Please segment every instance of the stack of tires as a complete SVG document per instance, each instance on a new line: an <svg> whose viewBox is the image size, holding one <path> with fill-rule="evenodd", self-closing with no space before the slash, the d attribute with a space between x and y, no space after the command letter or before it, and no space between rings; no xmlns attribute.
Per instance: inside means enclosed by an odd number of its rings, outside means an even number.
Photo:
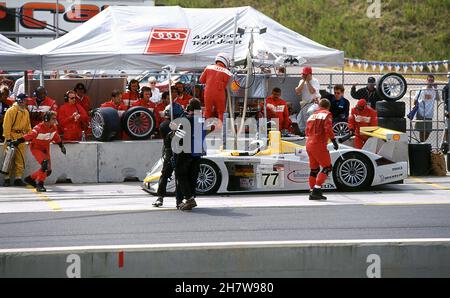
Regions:
<svg viewBox="0 0 450 298"><path fill-rule="evenodd" d="M109 108L99 108L94 110L92 115L91 122L92 131L94 138L98 141L107 142L119 138L121 134L121 131L125 131L130 138L134 140L142 140L149 139L156 127L156 123L155 118L151 110L143 107L135 107L128 109L121 117L116 109L107 107Z"/></svg>
<svg viewBox="0 0 450 298"><path fill-rule="evenodd" d="M378 126L402 132L406 132L406 128L407 124L405 116L406 112L406 107L405 102L398 101L407 93L407 85L406 81L402 75L395 73L388 73L381 78L378 83L377 90L379 94L384 100L377 102L376 107L378 115Z"/></svg>

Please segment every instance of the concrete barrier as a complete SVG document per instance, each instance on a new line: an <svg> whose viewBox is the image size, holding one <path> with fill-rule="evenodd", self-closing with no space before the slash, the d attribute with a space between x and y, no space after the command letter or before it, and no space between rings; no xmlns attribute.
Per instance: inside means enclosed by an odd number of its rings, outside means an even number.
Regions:
<svg viewBox="0 0 450 298"><path fill-rule="evenodd" d="M52 174L46 179L46 184L54 184L57 182L65 182L69 180L73 183L95 183L122 182L126 179L136 178L142 181L146 174L161 156L162 140L152 140L148 141L136 141L96 142L70 143L66 144L67 154L63 155L56 144L51 144L51 150ZM30 151L27 144L26 155L26 159L25 176L29 175L38 169L39 165L35 160ZM4 151L0 149L0 161L2 165L3 159ZM0 174L0 185L2 185L4 180L4 176Z"/></svg>
<svg viewBox="0 0 450 298"><path fill-rule="evenodd" d="M116 246L20 249L0 249L0 277L162 277L222 278L226 277L243 278L316 277L450 277L450 239L402 239L398 240L353 240L331 241L292 241L270 242L214 243Z"/></svg>
<svg viewBox="0 0 450 298"><path fill-rule="evenodd" d="M98 183L113 182L122 182L126 179L131 179L136 178L141 181L145 178L146 174L161 156L162 144L162 140L153 140L149 141L125 141L102 143L98 143Z"/></svg>

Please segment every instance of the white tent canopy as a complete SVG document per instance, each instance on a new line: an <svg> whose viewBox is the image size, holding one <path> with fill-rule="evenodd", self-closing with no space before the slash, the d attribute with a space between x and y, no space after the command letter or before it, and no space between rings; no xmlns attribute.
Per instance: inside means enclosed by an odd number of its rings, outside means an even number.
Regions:
<svg viewBox="0 0 450 298"><path fill-rule="evenodd" d="M40 65L41 61L39 55L31 52L0 34L0 70L21 70L36 69L40 69Z"/></svg>
<svg viewBox="0 0 450 298"><path fill-rule="evenodd" d="M187 9L176 6L168 7L154 7L111 6L69 33L55 40L32 50L42 55L44 69L160 69L163 65L174 64L180 69L191 70L200 69L214 62L214 58L220 51L232 55L235 27L235 16L237 16L237 28L268 28L265 34L255 34L254 53L265 52L272 56L280 56L284 52L295 57L300 56L307 60L306 65L319 67L332 66L342 66L344 62L344 53L321 45L283 26L251 7L212 9ZM235 60L240 62L246 58L251 33L236 36Z"/></svg>

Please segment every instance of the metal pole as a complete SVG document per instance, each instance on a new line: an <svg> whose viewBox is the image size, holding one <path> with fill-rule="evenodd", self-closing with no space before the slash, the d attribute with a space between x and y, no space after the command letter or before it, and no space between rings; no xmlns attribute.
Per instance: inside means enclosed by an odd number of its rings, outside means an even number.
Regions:
<svg viewBox="0 0 450 298"><path fill-rule="evenodd" d="M235 65L235 53L236 43L237 33L238 15L239 15L237 11L234 18L234 32L233 45L232 52L231 65L232 69Z"/></svg>
<svg viewBox="0 0 450 298"><path fill-rule="evenodd" d="M171 83L171 72L172 71L168 70L168 80L169 90L170 106L170 111L171 121L173 121L173 107L172 100Z"/></svg>
<svg viewBox="0 0 450 298"><path fill-rule="evenodd" d="M59 0L56 0L56 19L55 23L56 31L55 37L58 38L59 38Z"/></svg>

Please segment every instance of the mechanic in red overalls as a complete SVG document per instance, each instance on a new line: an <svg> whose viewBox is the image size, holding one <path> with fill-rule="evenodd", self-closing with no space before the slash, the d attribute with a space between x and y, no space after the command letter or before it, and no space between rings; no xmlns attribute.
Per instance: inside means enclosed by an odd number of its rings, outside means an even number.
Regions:
<svg viewBox="0 0 450 298"><path fill-rule="evenodd" d="M46 190L44 184L46 178L51 175L50 147L49 144L53 142L58 144L63 154L66 154L66 150L58 133L57 134L56 119L56 112L50 111L44 113L43 122L34 127L31 132L14 141L12 145L17 146L25 141L29 141L30 150L36 160L41 166L38 170L31 175L25 178L25 182L35 187L37 192L45 192Z"/></svg>
<svg viewBox="0 0 450 298"><path fill-rule="evenodd" d="M306 147L307 153L309 157L310 169L309 183L311 191L309 198L311 200L326 200L326 197L322 193L321 189L329 174L332 170L331 158L327 146L328 140L331 139L335 150L338 150L338 143L336 142L334 133L332 127L332 115L329 110L331 105L327 99L321 99L319 103L319 109L310 116L307 121L306 134L307 138ZM322 169L320 172L320 166Z"/></svg>
<svg viewBox="0 0 450 298"><path fill-rule="evenodd" d="M43 115L48 111L57 111L57 106L55 100L47 96L47 91L43 86L39 86L35 91L32 98L27 98L27 106L30 114L31 126L33 127L39 124L43 119Z"/></svg>
<svg viewBox="0 0 450 298"><path fill-rule="evenodd" d="M139 107L144 107L150 109L153 113L153 111L156 106L156 104L150 100L152 96L152 92L150 87L144 86L141 90L140 95L140 99L134 103L133 102L132 107L141 106Z"/></svg>
<svg viewBox="0 0 450 298"><path fill-rule="evenodd" d="M189 104L189 102L192 97L192 96L186 93L185 90L185 85L181 82L177 82L175 85L176 91L178 95L174 101L174 102L179 104L183 106L183 108L186 108Z"/></svg>
<svg viewBox="0 0 450 298"><path fill-rule="evenodd" d="M82 105L77 102L76 92L69 89L64 96L65 103L58 110L57 118L60 130L63 134L63 140L72 141L81 141L82 136L82 132L87 126L89 119L88 115Z"/></svg>
<svg viewBox="0 0 450 298"><path fill-rule="evenodd" d="M127 92L123 93L122 99L125 106L127 106L128 110L135 102L139 100L140 96L140 88L139 81L132 79L129 83Z"/></svg>
<svg viewBox="0 0 450 298"><path fill-rule="evenodd" d="M364 136L360 134L360 127L371 126L378 126L378 119L376 110L372 109L371 107L367 106L367 103L365 99L360 99L355 108L352 109L348 121L348 126L351 133L355 135L354 142L354 147L357 149L361 149L369 137L368 136Z"/></svg>
<svg viewBox="0 0 450 298"><path fill-rule="evenodd" d="M115 109L119 112L119 116L120 116L129 108L123 103L122 99L122 95L123 95L122 91L118 90L119 89L114 89L112 92L111 96L111 100L104 103L99 107L103 108L110 107Z"/></svg>
<svg viewBox="0 0 450 298"><path fill-rule="evenodd" d="M232 73L228 69L230 61L227 55L223 53L216 56L214 65L210 65L206 67L200 78L200 82L206 85L204 93L205 115L205 119L211 118L215 115L223 122L223 114L226 110L226 90L230 77L231 79Z"/></svg>
<svg viewBox="0 0 450 298"><path fill-rule="evenodd" d="M267 119L278 119L280 131L282 131L284 135L289 132L292 123L289 117L289 112L287 104L285 100L281 99L281 89L277 87L272 90L272 96L267 97L266 101L267 113ZM260 105L260 109L263 114L264 111L264 101Z"/></svg>

